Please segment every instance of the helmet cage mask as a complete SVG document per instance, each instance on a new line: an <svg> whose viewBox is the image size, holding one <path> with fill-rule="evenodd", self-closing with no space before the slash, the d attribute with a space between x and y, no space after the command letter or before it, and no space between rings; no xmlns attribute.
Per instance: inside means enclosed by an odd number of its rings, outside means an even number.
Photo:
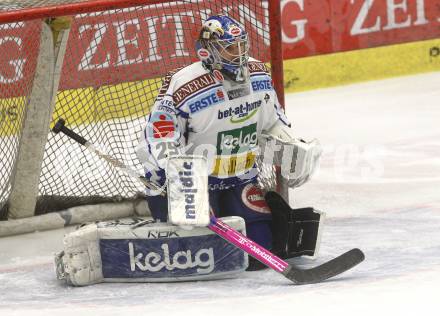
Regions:
<svg viewBox="0 0 440 316"><path fill-rule="evenodd" d="M218 68L230 79L237 82L246 82L248 78L247 71L249 56L249 51L248 34L243 34L231 40L229 39L224 40L220 39L207 40L207 47L213 57L214 64L214 68Z"/></svg>
<svg viewBox="0 0 440 316"><path fill-rule="evenodd" d="M248 35L244 34L238 37L237 37L232 40L225 40L217 39L208 41L208 46L215 59L222 65L239 67L247 64L249 58L249 54Z"/></svg>
<svg viewBox="0 0 440 316"><path fill-rule="evenodd" d="M241 34L232 36L231 35L225 35L225 31L216 29L214 31L204 27L201 32L199 39L196 44L196 49L205 48L209 53L209 57L201 58L204 65L210 70L219 70L229 80L240 83L246 83L249 79L248 63L249 59L249 47L248 34L240 26ZM233 26L239 28L238 24Z"/></svg>

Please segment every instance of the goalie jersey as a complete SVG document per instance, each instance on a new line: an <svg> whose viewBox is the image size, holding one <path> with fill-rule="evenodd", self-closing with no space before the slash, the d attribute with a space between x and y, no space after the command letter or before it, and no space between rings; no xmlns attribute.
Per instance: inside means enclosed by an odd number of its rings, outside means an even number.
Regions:
<svg viewBox="0 0 440 316"><path fill-rule="evenodd" d="M211 73L199 62L169 73L165 78L161 89L151 112L148 117L148 122L140 138L137 153L146 170L146 178L162 186L165 182L165 169L167 156L183 154L203 155L208 158L209 172L209 190L222 190L255 180L257 173L253 170L258 152L258 138L263 130L268 130L276 124L290 125L280 106L267 68L264 63L251 59L248 64L250 80L243 84L235 83L224 79L220 71L215 70Z"/></svg>

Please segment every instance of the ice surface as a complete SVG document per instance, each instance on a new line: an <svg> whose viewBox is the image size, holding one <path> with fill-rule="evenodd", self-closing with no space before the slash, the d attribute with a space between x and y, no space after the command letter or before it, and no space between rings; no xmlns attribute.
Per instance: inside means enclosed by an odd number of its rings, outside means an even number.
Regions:
<svg viewBox="0 0 440 316"><path fill-rule="evenodd" d="M366 254L366 261L351 271L323 283L304 286L295 286L273 271L248 272L235 279L214 281L160 284L103 284L79 288L68 287L56 281L52 261L53 253L61 249L61 238L69 229L36 233L0 239L0 315L196 315L386 315L437 315L439 307L440 277L440 72L287 95L287 113L292 122L295 135L306 139L316 137L323 143L324 153L320 170L311 182L294 191L291 202L296 206L313 206L326 212L328 217L322 241L321 254L315 263L301 258L296 263L305 266L318 264L353 247L360 247Z"/></svg>

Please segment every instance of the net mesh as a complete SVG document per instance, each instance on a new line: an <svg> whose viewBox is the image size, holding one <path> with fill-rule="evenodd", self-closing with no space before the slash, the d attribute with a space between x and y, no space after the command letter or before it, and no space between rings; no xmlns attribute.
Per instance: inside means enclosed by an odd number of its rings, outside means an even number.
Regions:
<svg viewBox="0 0 440 316"><path fill-rule="evenodd" d="M103 150L142 174L143 169L135 154L135 148L146 117L153 104L165 74L169 71L196 61L194 43L202 21L212 14L225 13L244 24L249 34L251 46L250 56L266 62L270 61L269 15L267 1L222 1L178 1L76 15L70 21L70 32L63 64L52 124L61 117L67 121L66 125ZM107 163L64 136L48 133L39 186L40 195L36 213L58 210L74 205L96 203L109 200L120 200L138 197L144 191L141 184L113 168ZM25 107L28 103L39 49L40 30L43 20L31 20L0 25L0 47L4 53L0 54L0 206L4 211L7 207L23 121ZM60 1L20 1L20 7L56 5ZM0 10L10 10L16 6L17 1L0 1ZM268 179L272 171L270 166L262 169ZM62 1L68 3L81 1Z"/></svg>
<svg viewBox="0 0 440 316"><path fill-rule="evenodd" d="M88 3L98 2L99 1L81 0L23 0L19 1L15 0L2 0L0 3L0 7L11 9L12 8L16 9L31 8L53 7L65 4Z"/></svg>

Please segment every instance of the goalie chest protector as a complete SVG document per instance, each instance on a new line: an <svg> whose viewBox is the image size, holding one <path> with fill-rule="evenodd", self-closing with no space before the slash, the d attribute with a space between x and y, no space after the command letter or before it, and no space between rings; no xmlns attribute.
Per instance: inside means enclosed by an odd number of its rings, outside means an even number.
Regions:
<svg viewBox="0 0 440 316"><path fill-rule="evenodd" d="M58 279L64 280L70 284L80 286L103 282L167 282L212 279L232 276L245 270L248 265L248 257L244 252L225 241L205 227L197 227L191 230L187 230L167 223L160 223L139 218L128 219L88 224L65 236L64 241L64 250L55 256L56 269ZM221 219L235 229L245 234L245 227L244 220L239 217L226 217Z"/></svg>

